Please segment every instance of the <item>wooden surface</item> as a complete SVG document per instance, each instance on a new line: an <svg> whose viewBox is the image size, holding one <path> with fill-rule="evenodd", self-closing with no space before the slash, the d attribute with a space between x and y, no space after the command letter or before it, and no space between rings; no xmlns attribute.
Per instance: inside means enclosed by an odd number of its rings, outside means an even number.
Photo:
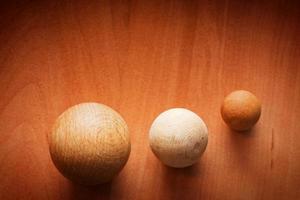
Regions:
<svg viewBox="0 0 300 200"><path fill-rule="evenodd" d="M1 2L0 13L0 199L170 199L300 199L300 10L300 4L296 1L232 1L105 1L48 1ZM70 183L58 172L50 159L47 138L56 117L69 106L86 101L94 101L106 104L120 112L128 124L131 134L132 150L129 160L124 169L113 182L100 186L89 188ZM178 170L165 167L153 156L148 143L148 131L153 119L161 112L172 107L185 107L199 114L209 127L209 140L207 149L199 163L190 168ZM256 127L247 134L240 134L230 131L221 119L220 106L225 95L236 89L246 89L256 94L263 104L262 116Z"/></svg>

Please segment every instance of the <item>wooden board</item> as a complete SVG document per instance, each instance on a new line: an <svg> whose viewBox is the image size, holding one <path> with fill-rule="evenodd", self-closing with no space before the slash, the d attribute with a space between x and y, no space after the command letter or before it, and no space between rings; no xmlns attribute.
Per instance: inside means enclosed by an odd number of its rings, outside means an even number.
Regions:
<svg viewBox="0 0 300 200"><path fill-rule="evenodd" d="M300 3L296 1L217 1L56 1L43 1L1 2L0 12L0 199L184 199L300 199ZM127 122L131 132L132 150L129 160L124 169L112 182L104 185L88 188L71 183L58 172L51 161L48 149L47 136L56 117L71 105L88 101L100 102L108 105L120 112ZM185 107L199 114L209 127L209 143L206 151L197 165L184 169L173 169L163 166L152 153L148 144L148 131L153 119L161 112L171 107ZM220 106L225 95L236 89L251 90L263 103L262 117L256 127L249 134L240 134L230 131L221 119Z"/></svg>

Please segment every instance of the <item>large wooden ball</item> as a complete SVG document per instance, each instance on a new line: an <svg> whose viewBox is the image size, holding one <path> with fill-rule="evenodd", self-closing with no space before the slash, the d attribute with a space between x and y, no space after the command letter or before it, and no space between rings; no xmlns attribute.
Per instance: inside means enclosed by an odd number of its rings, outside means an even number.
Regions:
<svg viewBox="0 0 300 200"><path fill-rule="evenodd" d="M166 165L171 167L180 168L187 167L193 164L198 160L205 150L208 142L208 130L204 122L198 115L191 111L183 108L174 108L166 111L160 114L154 121L150 129L150 133L149 138L150 142L150 146L153 152L159 160Z"/></svg>
<svg viewBox="0 0 300 200"><path fill-rule="evenodd" d="M111 180L123 168L127 161L130 153L130 140L127 125L121 116L115 111L109 107L98 103L83 103L74 106L68 109L60 115L56 121L49 139L50 151L51 157L58 170L67 178L75 182L88 185L93 185L103 183Z"/></svg>
<svg viewBox="0 0 300 200"><path fill-rule="evenodd" d="M221 113L222 117L226 123L231 129L239 131L245 131L251 129L251 127L255 125L258 120L259 120L261 112L261 104L260 102L255 95L248 91L242 90L238 90L231 93L227 96L225 98L223 103L221 107Z"/></svg>

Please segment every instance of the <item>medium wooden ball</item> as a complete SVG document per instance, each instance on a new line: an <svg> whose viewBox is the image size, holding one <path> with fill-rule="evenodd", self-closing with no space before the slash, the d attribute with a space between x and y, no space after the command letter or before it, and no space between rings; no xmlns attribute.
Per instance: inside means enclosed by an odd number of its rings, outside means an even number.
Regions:
<svg viewBox="0 0 300 200"><path fill-rule="evenodd" d="M52 133L49 138L49 145L51 157L58 170L66 177L72 181L87 185L94 185L110 181L125 165L129 157L131 146L127 125L121 116L115 111L109 107L98 103L83 103L74 106L68 109L59 116L53 127Z"/></svg>
<svg viewBox="0 0 300 200"><path fill-rule="evenodd" d="M221 107L221 114L223 119L230 128L234 130L241 131L245 131L251 129L251 127L255 125L258 120L259 120L261 112L261 104L260 102L255 95L248 91L242 90L238 90L231 93L227 96L225 98L223 103Z"/></svg>
<svg viewBox="0 0 300 200"><path fill-rule="evenodd" d="M208 142L208 130L204 122L198 115L191 111L183 108L173 108L162 113L155 119L150 129L149 139L150 141L150 146L153 152L159 160L166 165L171 167L180 168L186 167L191 165L195 163L199 158L205 150Z"/></svg>

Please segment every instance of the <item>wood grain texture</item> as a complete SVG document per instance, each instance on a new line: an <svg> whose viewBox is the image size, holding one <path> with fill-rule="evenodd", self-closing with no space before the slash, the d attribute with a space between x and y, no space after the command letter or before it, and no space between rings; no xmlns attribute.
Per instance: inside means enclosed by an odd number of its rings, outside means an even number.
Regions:
<svg viewBox="0 0 300 200"><path fill-rule="evenodd" d="M300 199L300 194L300 41L300 5L297 1L263 0L240 1L236 0L220 1L74 1L12 1L2 2L0 8L0 173L0 199L277 199ZM130 129L132 146L130 158L120 175L111 183L91 188L86 188L69 182L55 169L49 154L47 136L55 120L67 107L86 101L101 102L117 110L125 119ZM202 117L209 129L209 141L206 151L198 164L183 170L170 169L161 165L150 150L148 142L148 131L153 120L160 112L172 107L185 107L194 111ZM236 89L245 89L254 93L262 102L262 115L254 130L245 135L235 133L229 130L222 120L220 113L220 107L225 95Z"/></svg>
<svg viewBox="0 0 300 200"><path fill-rule="evenodd" d="M109 107L102 104L94 103L81 103L69 108L60 115L56 121L48 138L50 154L53 162L59 171L67 178L77 183L85 185L95 185L111 181L123 168L128 160L130 153L130 140L128 128L126 123L119 114Z"/></svg>
<svg viewBox="0 0 300 200"><path fill-rule="evenodd" d="M149 144L152 151L157 158L164 164L171 167L178 168L182 168L191 166L197 162L205 151L207 146L208 140L208 130L206 125L203 121L198 115L191 111L187 109L179 108L172 108L174 109L169 109L159 114L155 119L151 125L149 132Z"/></svg>

